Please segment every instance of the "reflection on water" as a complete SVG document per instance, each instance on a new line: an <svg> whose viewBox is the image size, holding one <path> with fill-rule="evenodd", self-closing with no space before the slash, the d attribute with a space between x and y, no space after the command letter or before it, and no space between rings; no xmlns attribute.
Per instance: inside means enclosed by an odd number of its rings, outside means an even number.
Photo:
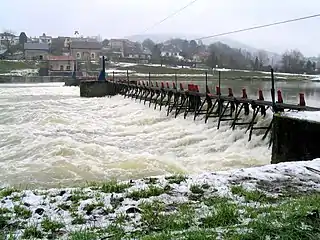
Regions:
<svg viewBox="0 0 320 240"><path fill-rule="evenodd" d="M300 92L305 94L306 102L308 106L320 107L320 101L319 103L320 95L320 82L302 81L276 81L275 88L281 90L283 97L284 101L290 103L294 104L298 104L299 100L299 94ZM271 81L254 80L250 81L236 80L224 80L222 77L221 82L221 89L222 93L226 94L228 93L228 89L230 86L233 90L235 96L241 96L242 92L241 93L242 88L246 88L248 97L255 99L258 97L258 91L260 88L263 92L265 100L271 100ZM208 82L211 92L215 92L215 88L218 84L218 80L211 80L211 78ZM202 92L205 88L205 83L203 82L201 83L197 82L195 83L200 85ZM184 83L187 84L187 82Z"/></svg>

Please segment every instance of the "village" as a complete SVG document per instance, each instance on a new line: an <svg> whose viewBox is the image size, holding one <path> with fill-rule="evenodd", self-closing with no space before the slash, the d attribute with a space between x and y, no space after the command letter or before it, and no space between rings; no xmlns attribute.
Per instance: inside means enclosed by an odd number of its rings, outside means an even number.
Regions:
<svg viewBox="0 0 320 240"><path fill-rule="evenodd" d="M261 49L254 52L247 49L236 48L219 41L205 44L200 40L190 40L172 37L162 41L154 41L149 38L137 39L118 38L104 39L99 35L90 37L81 35L76 30L72 36L61 36L55 37L44 34L34 37L28 37L26 33L22 32L18 35L8 30L0 34L0 59L11 62L10 66L2 61L3 65L0 69L0 74L11 75L16 71L25 71L29 74L45 77L55 78L77 76L97 76L100 70L102 55L106 60L108 69L113 69L119 71L128 71L143 74L202 74L207 71L212 74L214 69L231 70L240 78L247 77L249 71L251 80L261 73L269 72L271 65L275 72L294 74L300 74L304 76L318 74L320 62L319 57L306 57L298 50L289 50L282 54L268 52ZM15 61L22 64L11 64ZM233 79L235 74L231 74Z"/></svg>
<svg viewBox="0 0 320 240"><path fill-rule="evenodd" d="M173 65L178 64L193 66L197 63L199 64L205 61L208 56L207 47L203 46L200 50L194 51L189 56L183 55L182 49L180 49L169 41L158 45L154 43L150 39L146 39L143 43L135 42L125 39L109 39L102 40L101 37L87 37L81 36L76 32L74 37L55 37L49 36L44 33L40 36L36 37L27 37L25 33L21 33L19 36L6 32L0 34L0 59L5 60L18 60L41 61L47 63L48 72L42 73L42 75L48 75L52 76L57 75L71 75L73 71L78 70L93 71L91 64L99 63L101 56L105 56L107 60L122 62L127 62L140 64L157 63L161 64L165 62Z"/></svg>

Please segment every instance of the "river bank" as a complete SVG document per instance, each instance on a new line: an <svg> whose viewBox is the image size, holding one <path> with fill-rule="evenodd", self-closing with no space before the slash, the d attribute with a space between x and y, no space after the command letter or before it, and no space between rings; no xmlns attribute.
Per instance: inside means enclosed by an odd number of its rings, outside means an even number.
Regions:
<svg viewBox="0 0 320 240"><path fill-rule="evenodd" d="M320 159L306 162L285 163L274 165L186 176L179 175L155 177L119 182L88 183L84 186L76 188L25 190L21 190L10 188L3 189L0 193L0 239L130 239L231 239L274 239L278 236L282 239L319 239L320 235L319 227L320 191Z"/></svg>
<svg viewBox="0 0 320 240"><path fill-rule="evenodd" d="M178 66L174 67L169 65L151 64L125 63L126 62L109 62L106 71L111 75L113 74L118 77L127 77L127 73L129 73L130 78L137 78L141 79L144 78L148 79L150 73L154 81L158 80L162 80L165 78L171 78L170 80L174 81L176 76L182 79L177 79L183 81L189 78L196 81L204 80L206 72L207 72L209 80L218 78L218 72L221 72L221 79L226 80L237 80L252 81L261 80L270 81L270 72L258 71L235 69L217 68L213 70L206 67L198 67ZM41 62L37 61L12 61L0 60L0 77L16 77L18 76L22 77L33 76L37 77ZM307 81L319 78L319 75L297 74L275 72L275 78L279 81ZM101 67L99 62L92 62L92 69L98 77ZM19 81L23 82L25 80L22 79Z"/></svg>

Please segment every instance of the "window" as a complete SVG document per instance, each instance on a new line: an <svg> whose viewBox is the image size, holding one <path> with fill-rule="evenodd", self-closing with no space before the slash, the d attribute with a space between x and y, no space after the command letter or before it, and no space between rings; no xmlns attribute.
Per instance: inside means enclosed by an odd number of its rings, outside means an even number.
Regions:
<svg viewBox="0 0 320 240"><path fill-rule="evenodd" d="M60 65L60 71L63 71L64 70L64 66L62 65Z"/></svg>
<svg viewBox="0 0 320 240"><path fill-rule="evenodd" d="M66 68L66 70L70 71L71 69L70 65L67 65Z"/></svg>
<svg viewBox="0 0 320 240"><path fill-rule="evenodd" d="M53 65L50 65L50 70L53 70Z"/></svg>
<svg viewBox="0 0 320 240"><path fill-rule="evenodd" d="M95 58L95 54L93 53L91 53L91 58L94 59Z"/></svg>
<svg viewBox="0 0 320 240"><path fill-rule="evenodd" d="M39 57L40 60L43 60L43 56L41 54Z"/></svg>
<svg viewBox="0 0 320 240"><path fill-rule="evenodd" d="M79 52L76 54L77 58L81 58L81 54Z"/></svg>

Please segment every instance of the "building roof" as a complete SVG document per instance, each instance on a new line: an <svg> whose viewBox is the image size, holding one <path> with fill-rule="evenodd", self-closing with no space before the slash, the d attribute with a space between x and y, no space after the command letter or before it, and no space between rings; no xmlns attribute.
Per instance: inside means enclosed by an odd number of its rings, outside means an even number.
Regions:
<svg viewBox="0 0 320 240"><path fill-rule="evenodd" d="M102 48L102 44L100 42L96 41L97 42L93 41L80 41L72 40L71 44L71 48L74 49L87 49L100 50Z"/></svg>
<svg viewBox="0 0 320 240"><path fill-rule="evenodd" d="M24 50L36 50L49 51L49 45L45 43L25 43L24 46Z"/></svg>
<svg viewBox="0 0 320 240"><path fill-rule="evenodd" d="M53 61L73 61L76 59L72 56L63 55L59 56L54 56L50 55L52 56L48 56L48 60Z"/></svg>

